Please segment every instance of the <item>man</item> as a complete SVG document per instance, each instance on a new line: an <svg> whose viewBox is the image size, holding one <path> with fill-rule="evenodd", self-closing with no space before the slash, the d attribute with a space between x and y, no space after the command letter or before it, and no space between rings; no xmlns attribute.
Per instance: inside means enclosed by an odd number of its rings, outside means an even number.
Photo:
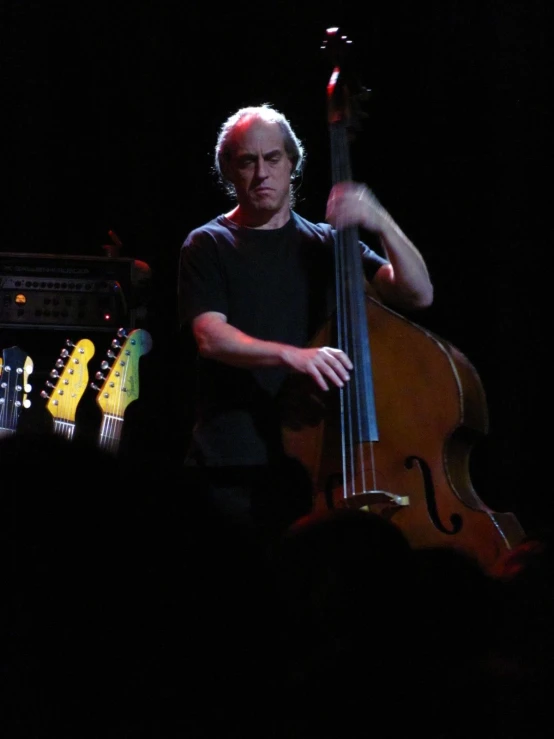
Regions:
<svg viewBox="0 0 554 739"><path fill-rule="evenodd" d="M303 169L304 149L285 116L269 105L241 108L221 126L215 152L215 169L227 191L237 202L232 210L191 231L181 249L179 269L179 312L182 329L192 332L198 352L198 379L195 421L186 463L205 471L205 481L215 503L237 520L274 530L281 528L309 509L308 495L282 476L289 462L283 452L277 399L284 381L292 372L310 376L323 392L349 381L353 363L342 350L329 346L309 346L311 337L332 312L335 291L333 265L334 229L359 225L376 241L375 250L360 242L365 274L383 303L400 310L420 309L432 304L433 289L423 257L364 185L346 181L334 185L327 202L326 223L313 224L295 212L294 182Z"/></svg>

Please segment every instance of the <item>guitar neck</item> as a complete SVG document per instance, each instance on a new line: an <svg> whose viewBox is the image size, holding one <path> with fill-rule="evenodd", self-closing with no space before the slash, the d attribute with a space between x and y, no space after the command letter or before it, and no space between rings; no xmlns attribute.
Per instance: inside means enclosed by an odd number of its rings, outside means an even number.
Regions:
<svg viewBox="0 0 554 739"><path fill-rule="evenodd" d="M75 429L75 423L70 421L64 420L60 420L54 419L53 424L53 429L55 433L69 440L72 440L74 435Z"/></svg>
<svg viewBox="0 0 554 739"><path fill-rule="evenodd" d="M119 449L123 425L123 417L116 416L108 414L103 414L98 440L98 446L102 449L111 453L116 454Z"/></svg>
<svg viewBox="0 0 554 739"><path fill-rule="evenodd" d="M125 411L129 405L139 397L139 359L151 349L152 339L148 331L138 328L133 330L127 335L123 328L119 330L117 338L112 343L108 356L113 362L106 376L99 374L105 380L101 388L94 386L98 391L96 401L102 412L102 420L98 443L99 447L115 454L119 449ZM114 353L115 348L119 350L116 357Z"/></svg>

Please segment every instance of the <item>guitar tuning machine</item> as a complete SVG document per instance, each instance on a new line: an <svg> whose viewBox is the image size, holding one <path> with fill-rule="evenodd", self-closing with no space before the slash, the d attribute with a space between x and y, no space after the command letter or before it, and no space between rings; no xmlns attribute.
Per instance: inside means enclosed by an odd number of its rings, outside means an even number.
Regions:
<svg viewBox="0 0 554 739"><path fill-rule="evenodd" d="M23 390L27 393L31 391L32 387L29 383L26 383L24 387L16 381L15 388L17 392L21 392ZM16 375L20 377L23 373L23 369L20 367L16 367ZM11 367L5 366L5 371L9 372ZM4 382L1 387L5 387Z"/></svg>
<svg viewBox="0 0 554 739"><path fill-rule="evenodd" d="M31 406L31 402L27 397L22 400L17 399L13 401L16 408L22 408L20 407L28 408ZM16 391L19 393L24 389L20 386L16 384ZM30 391L31 387L30 385L25 385L25 391L26 393ZM4 400L2 397L2 403Z"/></svg>
<svg viewBox="0 0 554 739"><path fill-rule="evenodd" d="M17 393L23 392L28 393L32 390L32 386L27 383L23 386L18 384L15 385L15 389Z"/></svg>

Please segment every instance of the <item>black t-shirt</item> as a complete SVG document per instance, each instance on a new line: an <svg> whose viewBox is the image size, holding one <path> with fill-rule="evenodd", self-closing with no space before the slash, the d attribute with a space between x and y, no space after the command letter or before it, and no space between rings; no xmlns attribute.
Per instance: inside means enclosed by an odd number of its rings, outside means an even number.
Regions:
<svg viewBox="0 0 554 739"><path fill-rule="evenodd" d="M313 224L292 211L290 220L281 228L271 230L243 228L221 215L190 232L181 249L178 292L180 325L188 332L193 318L208 310L223 313L231 325L256 338L304 347L333 312L335 303L334 260L334 230L326 223ZM197 356L196 417L188 459L212 466L265 464L281 451L281 432L275 398L288 373L285 367L238 368ZM369 280L386 260L362 241L361 248L365 274Z"/></svg>

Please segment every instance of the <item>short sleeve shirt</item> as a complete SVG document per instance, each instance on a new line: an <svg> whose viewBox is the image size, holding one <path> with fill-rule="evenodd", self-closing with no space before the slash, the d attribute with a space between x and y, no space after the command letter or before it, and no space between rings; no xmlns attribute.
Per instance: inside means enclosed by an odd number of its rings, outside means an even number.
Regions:
<svg viewBox="0 0 554 739"><path fill-rule="evenodd" d="M207 311L223 313L231 325L256 338L304 347L333 312L335 303L334 250L335 231L329 224L308 222L292 210L290 220L281 228L271 230L243 228L222 215L190 232L181 249L179 264L178 303L180 324L186 329L195 317ZM196 418L189 459L207 465L264 465L280 452L280 425L275 399L289 371L282 367L238 368L197 356ZM360 242L365 275L370 280L386 259L364 242Z"/></svg>

